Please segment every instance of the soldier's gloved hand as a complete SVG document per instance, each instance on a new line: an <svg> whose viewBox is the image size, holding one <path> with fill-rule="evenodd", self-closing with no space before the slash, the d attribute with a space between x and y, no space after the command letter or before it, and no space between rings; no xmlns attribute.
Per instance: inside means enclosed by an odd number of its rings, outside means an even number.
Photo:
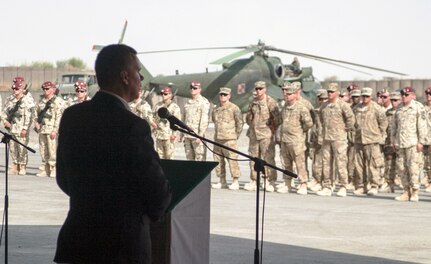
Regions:
<svg viewBox="0 0 431 264"><path fill-rule="evenodd" d="M5 128L7 128L11 127L11 123L10 122L6 120L4 123Z"/></svg>

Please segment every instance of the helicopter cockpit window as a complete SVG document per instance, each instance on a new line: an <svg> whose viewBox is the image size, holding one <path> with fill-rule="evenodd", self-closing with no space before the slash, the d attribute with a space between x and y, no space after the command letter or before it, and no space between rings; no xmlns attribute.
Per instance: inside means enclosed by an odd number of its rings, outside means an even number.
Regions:
<svg viewBox="0 0 431 264"><path fill-rule="evenodd" d="M284 77L284 66L281 64L276 64L274 69L275 71L275 75L276 73L277 78L281 78Z"/></svg>

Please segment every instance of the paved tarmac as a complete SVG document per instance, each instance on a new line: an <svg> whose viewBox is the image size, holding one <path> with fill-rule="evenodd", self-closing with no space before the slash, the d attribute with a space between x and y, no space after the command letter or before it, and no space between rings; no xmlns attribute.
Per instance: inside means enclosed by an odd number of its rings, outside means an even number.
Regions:
<svg viewBox="0 0 431 264"><path fill-rule="evenodd" d="M266 199L262 258L264 263L284 264L293 263L431 263L431 193L420 192L420 203L404 202L396 202L393 198L402 192L399 188L395 194L380 194L374 197L354 197L350 192L346 198L334 197L319 197L314 194L303 196L291 194L266 193ZM60 191L53 178L40 178L35 176L40 162L39 152L30 155L28 172L28 176L9 176L9 264L37 264L52 263L58 231L65 218L68 207L68 197ZM226 263L233 264L253 263L255 244L255 192L223 190L211 190L210 264ZM4 170L4 146L0 145L0 202L4 204L5 183ZM247 162L242 162L240 166L242 174L241 186L248 181L249 168ZM239 150L246 151L248 146L246 137L242 135ZM176 159L184 159L183 149L179 143L176 155ZM0 249L0 263L4 263L4 236ZM37 148L37 141L33 135L30 147ZM212 182L218 181L213 172ZM213 160L210 153L209 160Z"/></svg>

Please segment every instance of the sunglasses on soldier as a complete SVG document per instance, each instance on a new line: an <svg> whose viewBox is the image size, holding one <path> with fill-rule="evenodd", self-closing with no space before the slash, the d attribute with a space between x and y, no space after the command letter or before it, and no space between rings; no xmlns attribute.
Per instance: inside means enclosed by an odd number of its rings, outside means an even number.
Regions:
<svg viewBox="0 0 431 264"><path fill-rule="evenodd" d="M265 89L262 87L256 87L255 90L257 91L260 90L258 91Z"/></svg>

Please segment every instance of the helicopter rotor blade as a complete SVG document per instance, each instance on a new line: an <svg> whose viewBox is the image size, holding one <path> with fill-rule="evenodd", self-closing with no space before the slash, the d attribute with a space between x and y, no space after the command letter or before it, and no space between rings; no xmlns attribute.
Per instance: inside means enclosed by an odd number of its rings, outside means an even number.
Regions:
<svg viewBox="0 0 431 264"><path fill-rule="evenodd" d="M226 62L228 62L234 59L249 53L255 52L261 49L258 47L251 47L233 53L219 59L210 63L210 64L214 64L217 65L222 64Z"/></svg>
<svg viewBox="0 0 431 264"><path fill-rule="evenodd" d="M191 51L204 50L208 50L227 49L244 49L248 47L208 47L206 48L191 48L179 49L161 50L151 51L139 52L136 54L144 54L159 53L176 52Z"/></svg>
<svg viewBox="0 0 431 264"><path fill-rule="evenodd" d="M373 76L373 74L356 69L339 64L333 62L321 60L322 59L318 59L310 57L303 57L306 58L316 60L321 62L324 63L332 65L343 68L353 71L355 71L366 75Z"/></svg>
<svg viewBox="0 0 431 264"><path fill-rule="evenodd" d="M346 61L342 60L334 59L320 56L304 53L281 49L270 47L265 49L275 51L285 53L302 57L324 61L327 61L339 63L350 65L358 67L365 68L382 72L384 72L405 76L409 75L407 74L393 71L375 67L365 65Z"/></svg>

